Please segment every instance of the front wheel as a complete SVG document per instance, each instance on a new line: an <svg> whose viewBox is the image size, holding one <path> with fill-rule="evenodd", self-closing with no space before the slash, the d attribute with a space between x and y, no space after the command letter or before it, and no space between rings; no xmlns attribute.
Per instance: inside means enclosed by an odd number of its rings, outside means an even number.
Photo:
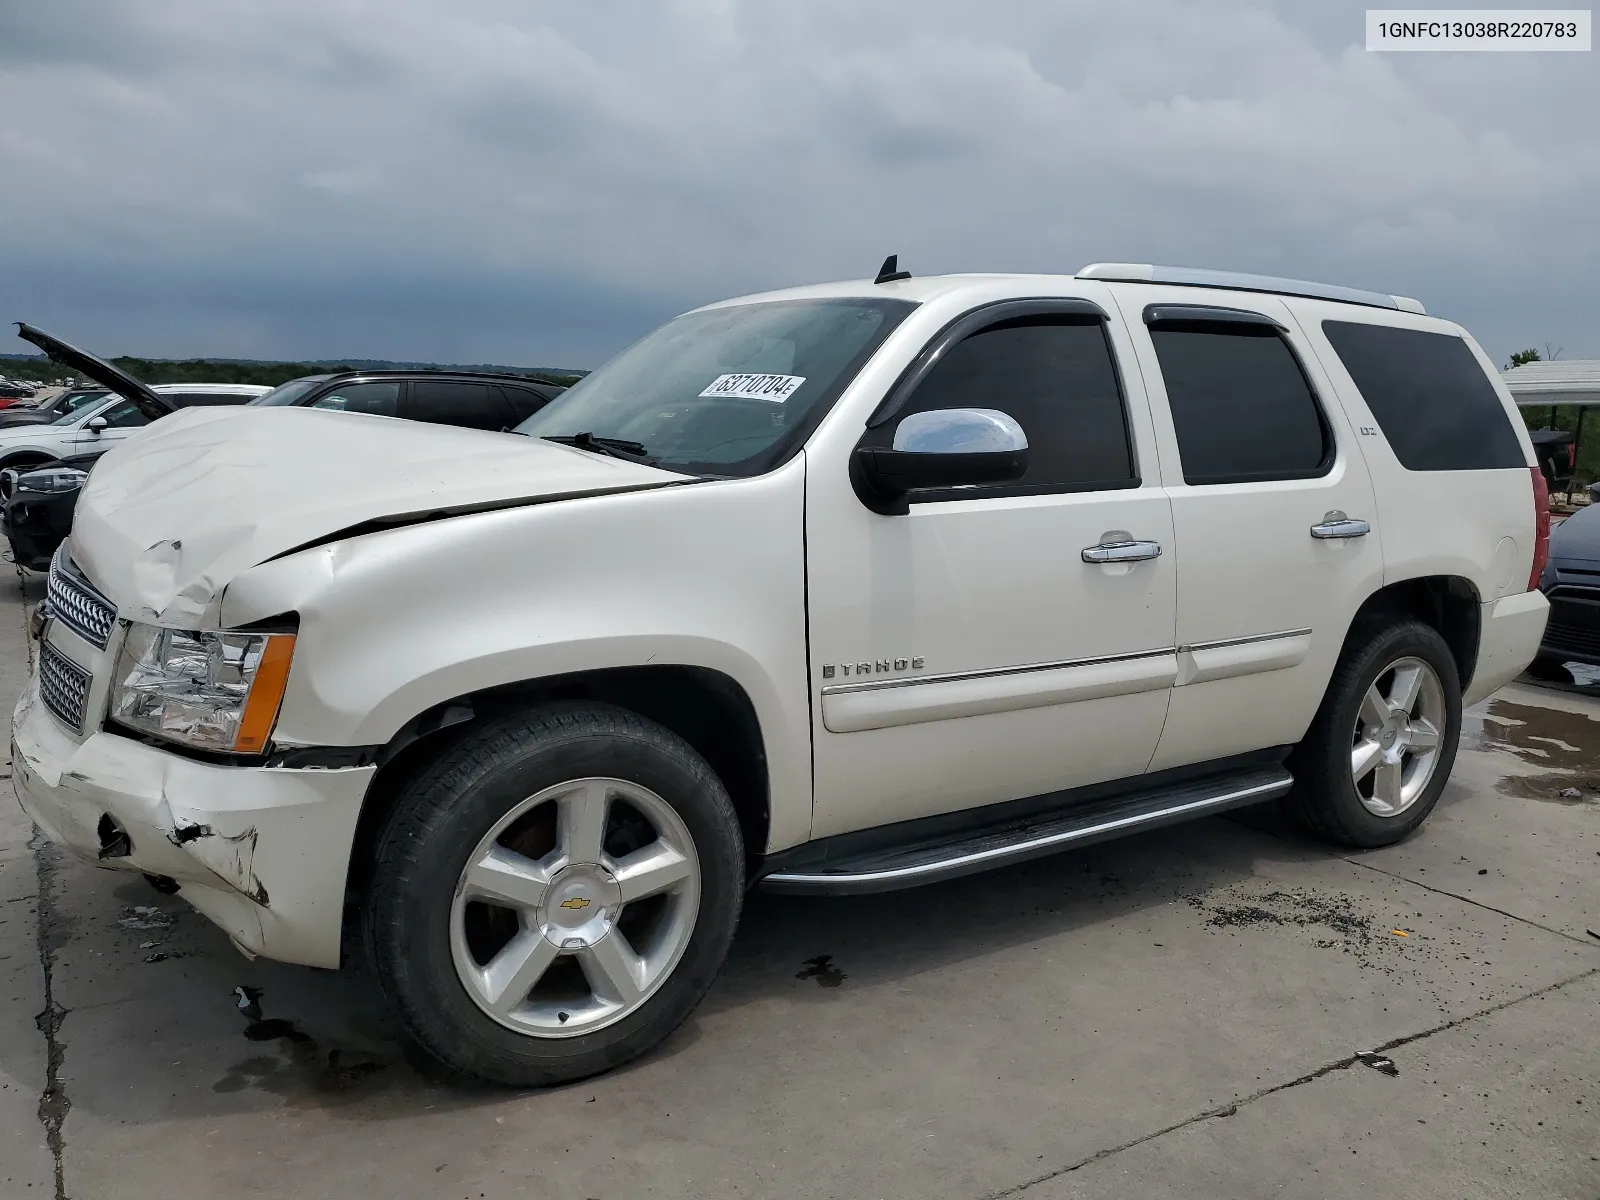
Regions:
<svg viewBox="0 0 1600 1200"><path fill-rule="evenodd" d="M415 1040L446 1065L471 1075L518 1086L557 1084L608 1070L649 1050L686 1019L710 985L731 944L743 897L744 859L737 819L722 783L695 751L665 728L611 706L560 704L488 721L437 759L402 793L379 841L366 919L368 948L381 986Z"/></svg>
<svg viewBox="0 0 1600 1200"><path fill-rule="evenodd" d="M1352 632L1310 730L1290 758L1296 785L1287 802L1292 812L1312 831L1335 842L1356 847L1373 847L1395 843L1420 826L1439 799L1453 765L1462 721L1459 674L1449 647L1435 629L1413 620L1363 626Z"/></svg>

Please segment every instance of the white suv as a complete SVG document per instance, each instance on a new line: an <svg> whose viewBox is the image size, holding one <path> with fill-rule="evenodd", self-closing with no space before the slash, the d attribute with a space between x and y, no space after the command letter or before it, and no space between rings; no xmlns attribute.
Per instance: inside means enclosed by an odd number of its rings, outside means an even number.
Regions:
<svg viewBox="0 0 1600 1200"><path fill-rule="evenodd" d="M52 460L101 452L124 440L153 419L139 399L109 393L98 400L71 410L52 422L0 427L0 469L23 470ZM263 386L226 383L157 384L146 389L177 409L199 406L242 405L272 389Z"/></svg>
<svg viewBox="0 0 1600 1200"><path fill-rule="evenodd" d="M336 968L348 912L356 914L381 985L420 1044L452 1067L511 1084L552 1083L604 1070L647 1050L687 1017L719 971L749 886L834 894L911 886L1275 797L1333 841L1371 847L1408 835L1437 802L1455 755L1462 710L1520 672L1537 651L1547 607L1537 588L1549 517L1527 437L1492 365L1464 330L1399 297L1249 277L1110 263L1070 276L907 277L888 263L878 279L805 288L714 305L674 319L507 434L288 407L178 413L106 456L87 484L69 546L53 570L38 675L15 711L14 773L25 807L53 839L107 866L163 877L251 954Z"/></svg>

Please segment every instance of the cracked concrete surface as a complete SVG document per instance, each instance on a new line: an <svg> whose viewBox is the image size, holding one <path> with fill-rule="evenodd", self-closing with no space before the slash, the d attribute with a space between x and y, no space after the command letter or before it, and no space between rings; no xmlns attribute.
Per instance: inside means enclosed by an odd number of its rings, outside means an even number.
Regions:
<svg viewBox="0 0 1600 1200"><path fill-rule="evenodd" d="M50 1010L38 935L40 864L33 845L33 827L11 797L9 756L0 771L0 876L0 1198L62 1195L48 1131L39 1119L52 1077L48 1044L37 1025ZM31 668L30 647L22 627L24 615L17 578L8 566L0 575L0 593L6 594L0 615L0 694L7 699L0 723L9 747L10 700L21 689Z"/></svg>
<svg viewBox="0 0 1600 1200"><path fill-rule="evenodd" d="M618 1197L1023 1197L1333 1195L1600 1197L1600 938L1600 798L1600 698L1517 686L1472 713L1453 786L1419 837L1382 851L1345 856L1303 838L1266 811L1199 823L915 892L842 900L754 896L727 970L699 1013L655 1055L612 1076L542 1093L509 1093L446 1081L405 1047L364 977L245 962L177 897L160 896L136 879L65 861L47 871L44 908L26 822L0 802L0 985L9 988L0 1034L0 1197L49 1195L56 1183L40 1098L61 1114L61 1194L79 1200L173 1196ZM0 623L0 702L7 715L26 662L16 593ZM54 1005L68 1013L57 1071L33 1017ZM1394 1077L1356 1059L1361 1050L1393 1059Z"/></svg>

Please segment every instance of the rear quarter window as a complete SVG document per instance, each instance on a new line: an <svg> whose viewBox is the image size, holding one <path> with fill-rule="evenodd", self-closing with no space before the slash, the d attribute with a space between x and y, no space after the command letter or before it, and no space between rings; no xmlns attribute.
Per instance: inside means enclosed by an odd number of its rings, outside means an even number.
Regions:
<svg viewBox="0 0 1600 1200"><path fill-rule="evenodd" d="M1527 468L1524 453L1497 391L1465 341L1460 336L1374 324L1325 320L1322 329L1367 404L1401 465L1412 471L1446 471Z"/></svg>

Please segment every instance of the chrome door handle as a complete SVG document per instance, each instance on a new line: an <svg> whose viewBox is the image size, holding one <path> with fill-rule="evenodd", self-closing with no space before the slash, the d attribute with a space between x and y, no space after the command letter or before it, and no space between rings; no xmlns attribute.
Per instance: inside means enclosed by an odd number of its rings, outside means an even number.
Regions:
<svg viewBox="0 0 1600 1200"><path fill-rule="evenodd" d="M1370 533L1370 526L1367 521L1349 517L1341 511L1335 510L1325 514L1323 521L1310 527L1311 537L1322 540L1358 538Z"/></svg>
<svg viewBox="0 0 1600 1200"><path fill-rule="evenodd" d="M1105 542L1083 549L1081 556L1084 563L1115 563L1143 561L1158 558L1162 552L1160 544L1152 541L1128 540L1115 542Z"/></svg>

